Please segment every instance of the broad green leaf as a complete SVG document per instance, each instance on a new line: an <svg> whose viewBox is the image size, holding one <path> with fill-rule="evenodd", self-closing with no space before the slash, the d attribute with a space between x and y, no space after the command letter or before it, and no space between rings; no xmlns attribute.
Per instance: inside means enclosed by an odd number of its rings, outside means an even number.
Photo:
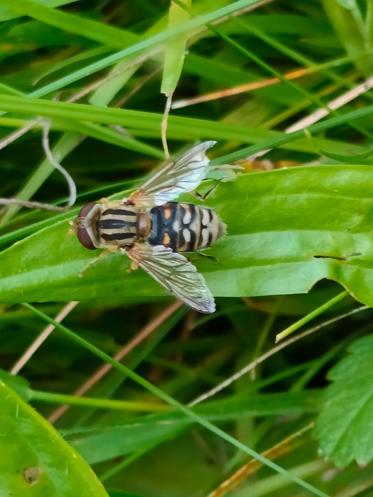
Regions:
<svg viewBox="0 0 373 497"><path fill-rule="evenodd" d="M361 465L367 465L373 458L373 433L372 429L373 409L373 336L368 336L355 341L349 348L350 355L341 360L330 372L328 376L332 383L326 390L325 401L321 408L321 412L316 424L315 434L319 442L322 453L338 467L345 467L354 460Z"/></svg>
<svg viewBox="0 0 373 497"><path fill-rule="evenodd" d="M17 396L15 392L0 381L0 400L1 404L0 417L1 448L0 455L0 497L5 497L13 495L19 497L75 497L84 491L84 495L95 497L106 497L107 493L89 466L36 411Z"/></svg>
<svg viewBox="0 0 373 497"><path fill-rule="evenodd" d="M213 207L228 225L228 235L217 242L210 252L216 260L191 256L200 271L204 274L211 289L216 296L257 296L302 293L308 292L316 282L325 278L339 282L359 301L373 306L373 242L371 223L373 212L373 180L370 166L329 166L325 165L242 175L232 182L221 184L207 200L206 205ZM121 254L111 254L102 258L86 270L87 264L99 254L80 247L66 218L39 231L0 253L0 303L77 300L92 300L119 302L126 297L164 295L163 290L143 271L128 273L129 260Z"/></svg>

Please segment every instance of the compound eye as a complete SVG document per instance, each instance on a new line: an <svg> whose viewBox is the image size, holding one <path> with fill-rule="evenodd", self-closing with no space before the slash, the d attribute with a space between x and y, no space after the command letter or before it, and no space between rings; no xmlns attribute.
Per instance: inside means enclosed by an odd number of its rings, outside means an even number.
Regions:
<svg viewBox="0 0 373 497"><path fill-rule="evenodd" d="M89 214L93 215L93 211L96 207L97 203L91 202L82 207L79 213L77 220L77 237L80 242L86 249L93 250L97 248L86 226L90 224L92 225L94 221Z"/></svg>
<svg viewBox="0 0 373 497"><path fill-rule="evenodd" d="M86 204L81 208L81 209L78 215L78 222L80 222L87 217L90 212L96 207L96 203L95 202L91 202Z"/></svg>
<svg viewBox="0 0 373 497"><path fill-rule="evenodd" d="M86 249L93 250L97 248L94 244L90 235L85 227L82 226L77 228L77 237L79 241Z"/></svg>

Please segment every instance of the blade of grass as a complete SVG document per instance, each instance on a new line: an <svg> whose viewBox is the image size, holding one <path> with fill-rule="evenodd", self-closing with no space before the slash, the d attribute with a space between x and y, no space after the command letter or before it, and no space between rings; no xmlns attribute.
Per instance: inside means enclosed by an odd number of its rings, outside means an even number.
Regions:
<svg viewBox="0 0 373 497"><path fill-rule="evenodd" d="M360 119L361 117L365 117L373 113L373 105L371 110L367 110L372 106L368 106L363 109L360 109L348 112L342 115L330 118L315 124L305 129L300 130L280 136L276 139L264 141L259 143L239 150L221 157L218 159L211 162L212 165L228 163L254 154L268 148L273 148L277 146L281 146L292 141L305 136L331 129L350 120Z"/></svg>
<svg viewBox="0 0 373 497"><path fill-rule="evenodd" d="M260 129L241 128L243 126L192 118L170 116L168 129L171 136L175 137L202 138L207 137L211 138L239 140L244 142L251 141L259 142L252 146L219 159L228 162L245 157L263 149L284 145L310 134L328 130L338 126L373 114L373 104L323 121L309 127L307 135L303 130L287 134ZM159 132L162 114L122 109L95 107L91 105L51 101L4 95L0 95L0 107L8 111L25 113L33 115L41 115L52 118L72 119L79 121L90 121L131 127L135 135L142 135L159 136ZM301 150L316 152L311 143L301 146ZM260 138L269 136L274 137L260 142ZM322 149L326 148L321 140L313 139L319 142Z"/></svg>
<svg viewBox="0 0 373 497"><path fill-rule="evenodd" d="M46 5L52 8L58 7L66 5L77 2L79 0L34 0L38 3L42 5ZM7 21L15 19L20 16L19 15L6 7L0 7L0 22L1 22Z"/></svg>
<svg viewBox="0 0 373 497"><path fill-rule="evenodd" d="M242 483L242 481L256 473L261 466L256 460L250 460L242 466L226 479L214 490L207 497L221 497L229 492L229 493ZM313 428L314 423L310 423L296 432L290 435L276 444L272 447L266 450L263 454L267 457L273 459L280 457L299 447L300 444L304 443L304 440L299 439Z"/></svg>
<svg viewBox="0 0 373 497"><path fill-rule="evenodd" d="M162 311L159 315L154 318L137 333L134 338L127 343L113 356L116 361L121 361L130 353L165 323L168 331L168 323L166 323L172 317L181 306L181 303L175 302ZM109 364L105 364L98 369L82 384L74 391L74 396L83 396L95 386L99 382L112 370L112 366ZM66 413L68 409L68 405L62 405L49 416L49 422L54 423ZM121 376L120 383L121 385L124 379ZM115 391L115 389L112 384L112 391Z"/></svg>
<svg viewBox="0 0 373 497"><path fill-rule="evenodd" d="M169 113L171 108L173 94L178 83L183 67L188 36L188 32L183 32L171 39L165 50L165 54L161 86L161 91L166 97L166 103L161 124L161 136L165 159L168 160L170 156L167 141L167 130ZM169 9L168 24L170 28L178 26L190 18L189 10L191 6L191 0L185 0L183 4L179 5L180 4L172 0Z"/></svg>
<svg viewBox="0 0 373 497"><path fill-rule="evenodd" d="M216 21L230 14L232 14L246 7L260 3L260 0L239 0L228 5L207 13L200 15L177 26L147 38L126 48L99 60L58 79L28 94L34 97L41 97L52 93L71 84L110 66L132 55L153 47L157 44L165 42L176 35L199 28L207 23Z"/></svg>
<svg viewBox="0 0 373 497"><path fill-rule="evenodd" d="M239 18L234 21L247 29L246 30L261 40L280 53L287 56L290 59L310 69L317 67L319 63L297 51L292 46L284 44L273 36L261 30L247 19L243 20ZM320 73L326 76L343 87L352 88L353 84L349 80L338 73L332 70L333 64L321 66ZM347 61L355 63L363 58L363 53L353 55L349 55L340 59L342 61Z"/></svg>
<svg viewBox="0 0 373 497"><path fill-rule="evenodd" d="M292 344L328 326L354 314L367 310L369 306L361 306L352 310L330 319L305 331L300 334L290 338L275 346L238 371L218 385L194 399L189 405L192 406L196 405L214 396L251 371L270 357Z"/></svg>
<svg viewBox="0 0 373 497"><path fill-rule="evenodd" d="M161 87L161 92L167 97L172 96L178 83L182 70L185 56L186 46L188 38L188 32L183 32L170 40L170 42L166 45ZM187 21L190 17L188 11L191 7L191 0L184 0L182 8L176 1L171 1L169 9L169 26L171 29Z"/></svg>
<svg viewBox="0 0 373 497"><path fill-rule="evenodd" d="M76 406L101 409L142 412L157 412L169 409L166 405L148 402L138 401L127 401L87 397L78 397L74 395L69 395L57 393L41 391L31 389L30 394L30 401L55 404L67 404L71 406Z"/></svg>
<svg viewBox="0 0 373 497"><path fill-rule="evenodd" d="M282 74L264 61L258 56L229 37L216 28L210 28L242 53L247 56L257 64L257 65L265 70L302 95L309 99L309 101L314 103L325 110L326 112L336 116L341 115L333 108L329 107L317 95L306 90L300 85L287 78ZM354 122L348 124L363 134L369 137L373 136L372 134ZM239 19L234 19L234 22L241 26L247 26Z"/></svg>
<svg viewBox="0 0 373 497"><path fill-rule="evenodd" d="M365 53L365 42L364 37L350 10L345 7L338 0L322 0L322 4L327 15L341 43L345 48L347 53L354 57L358 57ZM366 76L371 76L372 64L368 56L363 59L365 60L356 59L356 66L361 73ZM350 5L355 4L354 0L351 1Z"/></svg>
<svg viewBox="0 0 373 497"><path fill-rule="evenodd" d="M286 478L287 480L291 480L302 488L319 497L329 497L325 493L298 477L290 473L283 468L239 441L229 434L216 426L197 414L189 408L180 403L154 385L112 358L104 352L66 327L56 322L41 311L29 304L25 303L24 306L35 314L44 321L54 325L64 336L95 355L122 373L130 378L136 383L180 412L190 419L242 451Z"/></svg>
<svg viewBox="0 0 373 497"><path fill-rule="evenodd" d="M319 316L349 295L347 291L343 291L331 299L324 303L313 311L309 313L276 335L275 343L277 343L290 335L301 327L315 318Z"/></svg>
<svg viewBox="0 0 373 497"><path fill-rule="evenodd" d="M133 44L139 40L139 36L125 30L114 27L76 15L46 6L31 0L18 0L15 2L11 0L0 0L0 4L19 15L26 16L66 31L77 34L92 40L114 48L120 48Z"/></svg>

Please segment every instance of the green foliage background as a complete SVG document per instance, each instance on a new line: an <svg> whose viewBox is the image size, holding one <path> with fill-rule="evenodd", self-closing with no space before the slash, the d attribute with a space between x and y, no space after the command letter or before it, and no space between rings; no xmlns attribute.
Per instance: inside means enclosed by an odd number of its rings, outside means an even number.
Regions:
<svg viewBox="0 0 373 497"><path fill-rule="evenodd" d="M66 180L50 165L41 145L42 125L50 123L49 139L54 157L63 164L77 183L78 206L59 214L5 205L0 217L0 402L0 496L59 496L84 494L123 497L206 497L246 462L250 471L236 486L211 496L368 495L372 490L372 346L370 322L373 293L372 183L371 166L373 104L371 95L373 3L369 0L317 0L305 2L203 0L168 2L101 0L0 0L0 143L1 197L66 204ZM223 174L225 180L204 200L191 194L184 199L214 207L228 226L228 235L206 253L212 258L190 255L217 299L217 313L205 317L176 304L143 272L128 273L128 261L119 254L108 255L80 276L93 254L80 247L69 227L81 204L107 196L125 197L162 161L161 127L167 94L173 101L166 134L172 155L206 138L219 142L209 153L214 167L198 192L208 191ZM69 300L80 302L20 370L17 361ZM104 364L110 370L83 396L73 393ZM201 396L248 365L249 372L204 400ZM297 332L300 338L274 349L277 332ZM308 121L307 130L287 128L318 111L325 111L318 121ZM113 359L133 339L137 340L120 363ZM240 164L242 169L234 178L225 165ZM70 406L58 419L55 410L60 404ZM231 90L251 83L257 86L238 93ZM302 336L302 325L314 327ZM342 95L346 101L340 108L336 103ZM204 101L184 104L196 96ZM203 97L218 91L216 98Z"/></svg>

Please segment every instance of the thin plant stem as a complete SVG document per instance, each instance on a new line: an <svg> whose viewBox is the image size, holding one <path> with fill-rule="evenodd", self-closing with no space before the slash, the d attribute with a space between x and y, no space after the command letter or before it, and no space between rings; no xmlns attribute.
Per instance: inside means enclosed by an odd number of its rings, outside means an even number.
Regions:
<svg viewBox="0 0 373 497"><path fill-rule="evenodd" d="M68 186L69 192L67 207L71 207L75 204L77 196L77 191L75 182L71 176L65 168L57 161L52 152L50 148L49 141L49 134L51 125L50 121L43 121L42 143L43 149L48 160L52 166L62 174L66 181Z"/></svg>
<svg viewBox="0 0 373 497"><path fill-rule="evenodd" d="M167 135L168 119L171 108L172 102L172 94L167 96L166 101L164 112L162 117L161 126L161 136L164 153L165 160L169 160L170 156L167 140Z"/></svg>
<svg viewBox="0 0 373 497"><path fill-rule="evenodd" d="M31 201L23 200L15 198L0 198L0 205L9 206L19 206L32 209L39 209L51 211L56 212L64 212L68 209L65 207L61 207L50 204L35 201Z"/></svg>
<svg viewBox="0 0 373 497"><path fill-rule="evenodd" d="M343 291L323 304L312 311L276 335L275 341L277 343L287 337L295 331L312 320L325 312L349 295L347 291Z"/></svg>
<svg viewBox="0 0 373 497"><path fill-rule="evenodd" d="M368 306L361 306L326 321L316 326L309 329L298 335L294 336L274 347L257 358L253 361L213 388L199 396L187 405L192 407L214 396L254 369L260 364L283 349L304 338L332 324L352 315L368 309Z"/></svg>
<svg viewBox="0 0 373 497"><path fill-rule="evenodd" d="M23 368L28 362L35 353L41 346L53 331L55 328L52 324L48 324L31 344L25 351L21 356L15 363L10 370L10 374L17 375ZM67 315L69 315L79 302L75 301L71 301L63 307L59 313L54 317L55 321L59 323L63 321Z"/></svg>

